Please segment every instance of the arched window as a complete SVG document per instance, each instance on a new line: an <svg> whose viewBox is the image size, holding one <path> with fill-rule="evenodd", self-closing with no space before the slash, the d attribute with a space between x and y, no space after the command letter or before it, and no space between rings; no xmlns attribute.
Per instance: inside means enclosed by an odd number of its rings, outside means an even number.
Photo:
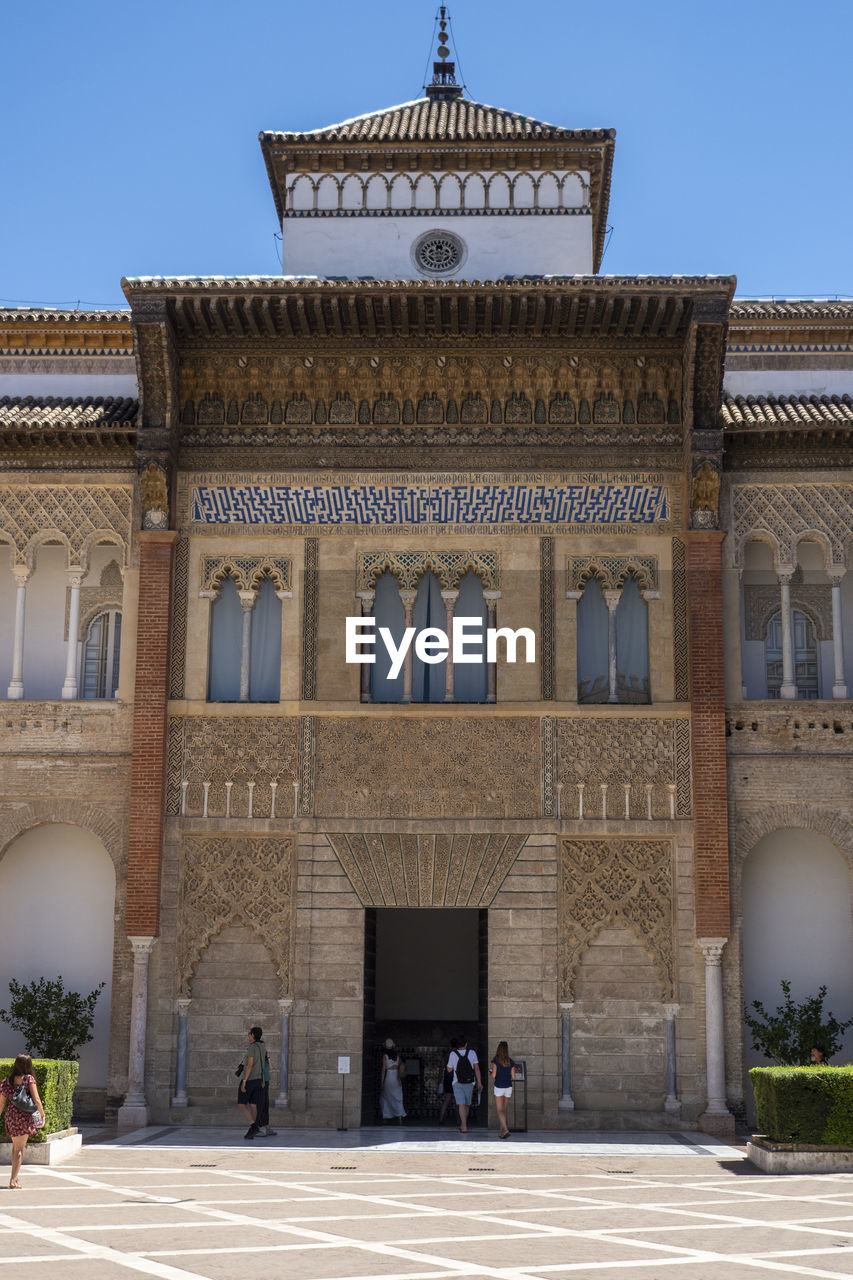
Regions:
<svg viewBox="0 0 853 1280"><path fill-rule="evenodd" d="M620 589L609 589L605 595L598 578L590 578L585 585L577 606L577 678L579 703L649 703L650 696L647 605L636 577L631 574Z"/></svg>
<svg viewBox="0 0 853 1280"><path fill-rule="evenodd" d="M418 591L413 614L413 623L417 634L428 628L436 628L447 632L447 611L441 593L441 582L433 572L427 572L418 581ZM446 689L446 659L430 665L413 656L412 702L444 702Z"/></svg>
<svg viewBox="0 0 853 1280"><path fill-rule="evenodd" d="M97 616L90 624L83 650L80 688L82 698L88 700L111 699L116 696L119 678L121 627L122 616L119 610L109 610Z"/></svg>
<svg viewBox="0 0 853 1280"><path fill-rule="evenodd" d="M454 664L455 702L485 702L487 698L487 686L488 666L486 660L486 631L488 624L488 612L484 598L482 580L470 569L459 581L459 595L454 613L457 618L477 618L481 623L482 634L481 659L478 663ZM467 648L473 655L479 650L476 644L468 644Z"/></svg>
<svg viewBox="0 0 853 1280"><path fill-rule="evenodd" d="M211 612L208 700L212 702L277 702L280 697L281 640L282 634L281 602L271 579L264 578L252 601L246 601L252 606L245 611L236 583L228 576L223 582ZM248 666L244 671L243 637L245 628L249 633ZM246 696L240 696L242 687L246 687Z"/></svg>
<svg viewBox="0 0 853 1280"><path fill-rule="evenodd" d="M819 664L817 639L814 622L799 610L793 609L792 615L794 654L794 681L796 685L798 698L807 700L819 698ZM782 630L781 609L769 619L765 643L765 656L768 698L779 698L783 675L782 650Z"/></svg>

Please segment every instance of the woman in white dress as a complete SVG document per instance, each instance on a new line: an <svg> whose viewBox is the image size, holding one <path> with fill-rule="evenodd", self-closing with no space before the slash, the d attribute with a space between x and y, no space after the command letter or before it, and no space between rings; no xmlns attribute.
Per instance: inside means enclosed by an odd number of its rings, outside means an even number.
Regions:
<svg viewBox="0 0 853 1280"><path fill-rule="evenodd" d="M392 1039L386 1039L381 1072L381 1087L380 1096L382 1121L394 1119L401 1124L406 1114L403 1103L402 1077L404 1070L399 1052Z"/></svg>

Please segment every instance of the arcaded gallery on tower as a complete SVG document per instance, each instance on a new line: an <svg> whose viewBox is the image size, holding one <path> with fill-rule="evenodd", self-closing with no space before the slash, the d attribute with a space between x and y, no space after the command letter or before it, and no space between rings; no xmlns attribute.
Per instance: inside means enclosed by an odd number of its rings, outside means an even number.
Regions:
<svg viewBox="0 0 853 1280"><path fill-rule="evenodd" d="M347 1124L376 1123L380 1045L390 1034L407 1057L406 1106L411 1123L436 1121L439 1068L451 1036L462 1035L487 1059L501 1039L526 1063L528 1122L535 1129L701 1129L726 1134L749 1107L744 999L775 1000L783 976L805 996L825 982L838 1016L853 1014L851 745L853 741L853 303L740 301L734 276L600 276L616 133L558 126L469 100L457 82L442 31L433 79L419 99L307 133L265 132L259 137L283 239L281 277L125 278L126 311L0 310L0 897L0 974L25 980L58 974L83 993L105 979L92 1042L82 1050L78 1110L122 1125L236 1123L233 1071L250 1025L262 1024L273 1063L274 1124L337 1126L345 1057ZM361 634L374 663L346 660L353 632ZM38 914L20 910L34 878L42 888ZM0 1054L20 1048L4 1025Z"/></svg>

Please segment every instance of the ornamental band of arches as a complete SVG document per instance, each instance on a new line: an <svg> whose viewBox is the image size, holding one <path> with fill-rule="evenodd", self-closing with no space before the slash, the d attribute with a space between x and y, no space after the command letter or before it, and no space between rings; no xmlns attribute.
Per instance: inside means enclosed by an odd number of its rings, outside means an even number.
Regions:
<svg viewBox="0 0 853 1280"><path fill-rule="evenodd" d="M389 178L379 173L364 178L356 174L297 174L287 182L286 210L289 214L351 211L428 212L441 210L502 211L526 209L589 211L589 174L585 171L498 171L488 174L452 172L437 173L402 173Z"/></svg>

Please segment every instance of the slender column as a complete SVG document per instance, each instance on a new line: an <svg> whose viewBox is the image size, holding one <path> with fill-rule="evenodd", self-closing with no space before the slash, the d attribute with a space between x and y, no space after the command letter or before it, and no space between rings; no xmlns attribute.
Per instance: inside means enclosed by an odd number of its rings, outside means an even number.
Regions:
<svg viewBox="0 0 853 1280"><path fill-rule="evenodd" d="M277 1108L286 1108L289 1104L289 1055L290 1021L293 1005L293 999L280 999L278 1003L281 1013L280 1085L280 1089L273 1105Z"/></svg>
<svg viewBox="0 0 853 1280"><path fill-rule="evenodd" d="M617 682L617 654L616 631L616 613L621 595L621 590L605 589L603 594L608 610L608 656L609 690L608 703L618 703Z"/></svg>
<svg viewBox="0 0 853 1280"><path fill-rule="evenodd" d="M238 591L242 610L241 662L240 663L240 686L239 701L249 701L252 613L257 597L257 591Z"/></svg>
<svg viewBox="0 0 853 1280"><path fill-rule="evenodd" d="M11 680L7 690L7 699L19 700L24 698L23 672L26 589L29 573L27 567L17 566L12 570L17 584L12 671Z"/></svg>
<svg viewBox="0 0 853 1280"><path fill-rule="evenodd" d="M412 699L413 675L413 646L410 646L404 659L403 676L403 690L402 703L411 703ZM404 607L404 627L408 629L413 626L413 611L417 596L417 592L413 590L401 589L399 595Z"/></svg>
<svg viewBox="0 0 853 1280"><path fill-rule="evenodd" d="M566 599L573 603L569 605L570 617L570 624L573 648L567 656L567 666L564 678L566 682L566 701L577 702L578 698L578 646L579 640L577 623L578 613L578 604L583 595L583 590L568 590L566 594Z"/></svg>
<svg viewBox="0 0 853 1280"><path fill-rule="evenodd" d="M487 607L487 628L496 629L496 612L497 602L501 595L500 591L486 590L482 593ZM496 680L497 662L489 662L487 668L487 693L486 702L491 703L496 703Z"/></svg>
<svg viewBox="0 0 853 1280"><path fill-rule="evenodd" d="M445 666L446 685L444 702L453 702L455 697L455 672L453 656L453 641L455 609L459 594L459 590L449 590L440 592L446 608L446 631L450 645Z"/></svg>
<svg viewBox="0 0 853 1280"><path fill-rule="evenodd" d="M670 1113L679 1113L681 1109L681 1104L677 1096L676 1024L675 1018L679 1008L678 1004L665 1004L664 1009L666 1016L667 1046L667 1091L664 1106L664 1111Z"/></svg>
<svg viewBox="0 0 853 1280"><path fill-rule="evenodd" d="M65 678L61 694L63 700L78 699L78 637L80 613L80 589L84 575L82 569L75 567L68 571L68 584L70 588L70 600Z"/></svg>
<svg viewBox="0 0 853 1280"><path fill-rule="evenodd" d="M125 1130L143 1127L148 1124L148 1109L145 1093L144 1077L147 1015L148 962L155 939L149 936L129 936L129 941L133 951L134 962L131 1003L128 1072L128 1086L123 1105L118 1112L118 1127Z"/></svg>
<svg viewBox="0 0 853 1280"><path fill-rule="evenodd" d="M562 1043L561 1075L562 1081L562 1095L558 1101L558 1111L574 1111L574 1103L571 1093L571 1014L573 1007L573 1002L560 1003L561 1017Z"/></svg>
<svg viewBox="0 0 853 1280"><path fill-rule="evenodd" d="M700 1119L703 1129L713 1131L714 1126L726 1130L733 1126L733 1120L726 1103L725 1076L724 1009L723 1002L722 955L728 938L698 938L705 961L705 1006L707 1102L705 1113Z"/></svg>
<svg viewBox="0 0 853 1280"><path fill-rule="evenodd" d="M845 679L842 613L841 584L844 574L843 569L830 574L832 602L832 629L834 668L834 679L832 695L834 699L845 699L849 696Z"/></svg>
<svg viewBox="0 0 853 1280"><path fill-rule="evenodd" d="M780 698L790 700L797 699L797 688L795 683L792 616L790 593L791 572L779 572L777 577L780 587L781 603L783 681L780 690Z"/></svg>
<svg viewBox="0 0 853 1280"><path fill-rule="evenodd" d="M360 702L365 703L372 702L371 687L371 676L372 666L364 662L360 668ZM356 592L361 604L361 611L362 617L370 617L373 613L375 598L375 591L370 590Z"/></svg>
<svg viewBox="0 0 853 1280"><path fill-rule="evenodd" d="M191 1002L190 998L178 998L175 1003L178 1019L177 1047L176 1056L176 1083L175 1094L172 1099L172 1106L178 1108L184 1108L188 1106L187 1085L187 1038L188 1010Z"/></svg>

